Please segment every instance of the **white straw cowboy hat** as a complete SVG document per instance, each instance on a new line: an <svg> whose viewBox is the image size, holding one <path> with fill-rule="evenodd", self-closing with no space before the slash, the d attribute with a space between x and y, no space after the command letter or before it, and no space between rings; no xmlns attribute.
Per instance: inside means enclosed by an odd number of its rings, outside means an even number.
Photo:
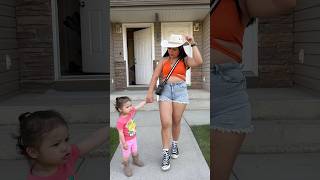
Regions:
<svg viewBox="0 0 320 180"><path fill-rule="evenodd" d="M173 48L178 47L183 45L187 45L188 43L185 38L181 35L173 34L171 34L168 40L164 40L161 42L161 46L164 47L169 47Z"/></svg>

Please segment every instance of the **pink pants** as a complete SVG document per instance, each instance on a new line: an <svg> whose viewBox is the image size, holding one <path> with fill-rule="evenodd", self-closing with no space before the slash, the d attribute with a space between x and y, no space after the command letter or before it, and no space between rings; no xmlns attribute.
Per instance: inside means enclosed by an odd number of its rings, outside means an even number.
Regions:
<svg viewBox="0 0 320 180"><path fill-rule="evenodd" d="M137 153L137 141L136 137L128 141L126 141L126 142L128 146L128 149L126 150L122 147L121 146L122 150L122 154L124 158L128 158L131 154L136 153Z"/></svg>

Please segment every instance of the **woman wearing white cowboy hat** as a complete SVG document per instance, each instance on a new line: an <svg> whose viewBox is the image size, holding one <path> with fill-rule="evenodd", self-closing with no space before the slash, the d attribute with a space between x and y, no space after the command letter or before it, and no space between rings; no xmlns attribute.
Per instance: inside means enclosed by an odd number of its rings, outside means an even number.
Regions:
<svg viewBox="0 0 320 180"><path fill-rule="evenodd" d="M155 89L158 78L163 81L169 73L173 65L178 59L179 61L164 87L164 89L159 98L159 104L161 124L161 128L163 155L161 168L165 171L170 169L170 158L177 158L179 154L178 147L177 145L180 133L180 124L183 113L189 101L187 91L187 86L185 81L186 75L186 70L190 67L195 67L201 65L203 61L200 53L192 36L187 35L185 36L172 34L168 40L163 40L160 45L167 48L167 50L163 57L164 57L158 64L153 73L146 98L147 103L153 103L153 93ZM188 44L192 46L193 57L189 57L185 52L183 46ZM173 140L170 148L170 143L171 135Z"/></svg>

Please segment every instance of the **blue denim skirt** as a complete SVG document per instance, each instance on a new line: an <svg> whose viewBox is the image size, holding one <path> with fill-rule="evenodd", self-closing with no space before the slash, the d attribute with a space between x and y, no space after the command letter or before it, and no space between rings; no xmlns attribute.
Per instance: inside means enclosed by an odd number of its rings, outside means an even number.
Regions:
<svg viewBox="0 0 320 180"><path fill-rule="evenodd" d="M183 82L171 83L166 83L166 84L162 93L159 98L159 101L167 101L179 103L185 104L189 104L189 99L187 90L187 86L186 82L182 81Z"/></svg>
<svg viewBox="0 0 320 180"><path fill-rule="evenodd" d="M211 82L210 87L211 99L210 104L211 108L210 115L210 126L214 129L222 132L243 133L247 133L252 132L253 128L251 124L251 108L246 90L246 81L245 77L242 72L243 65L235 63L227 63L223 64L216 64L211 67Z"/></svg>

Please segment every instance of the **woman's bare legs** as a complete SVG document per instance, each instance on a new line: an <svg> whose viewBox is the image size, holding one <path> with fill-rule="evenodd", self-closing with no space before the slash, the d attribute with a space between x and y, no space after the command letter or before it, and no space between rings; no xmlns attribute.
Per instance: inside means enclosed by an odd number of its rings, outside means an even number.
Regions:
<svg viewBox="0 0 320 180"><path fill-rule="evenodd" d="M232 171L233 166L240 149L241 146L245 138L245 134L231 133L223 133L212 129L210 133L211 135L211 179L218 180L229 180L230 175Z"/></svg>
<svg viewBox="0 0 320 180"><path fill-rule="evenodd" d="M161 125L161 129L162 141L163 149L169 149L170 147L170 141L169 143L171 136L172 118L173 107L172 106L172 102L166 101L160 101L159 103L160 115Z"/></svg>
<svg viewBox="0 0 320 180"><path fill-rule="evenodd" d="M174 141L178 141L180 133L181 128L180 124L181 124L182 115L186 107L186 104L178 103L172 103L173 108L172 119L172 136Z"/></svg>

